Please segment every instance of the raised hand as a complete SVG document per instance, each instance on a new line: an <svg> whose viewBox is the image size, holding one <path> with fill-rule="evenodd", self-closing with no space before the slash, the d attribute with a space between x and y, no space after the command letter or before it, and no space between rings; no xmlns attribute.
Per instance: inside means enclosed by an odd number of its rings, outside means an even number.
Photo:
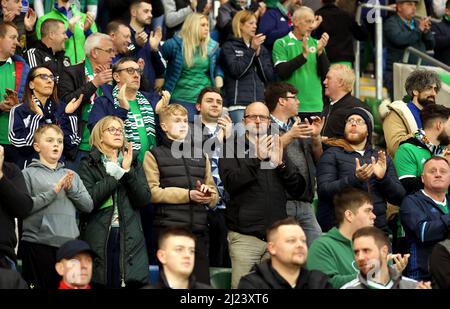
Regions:
<svg viewBox="0 0 450 309"><path fill-rule="evenodd" d="M225 137L227 139L232 135L233 131L233 126L231 118L227 115L222 115L224 116L219 117L217 123L220 129L221 129L218 135L219 140L223 142L223 138Z"/></svg>
<svg viewBox="0 0 450 309"><path fill-rule="evenodd" d="M209 204L212 198L212 196L215 192L209 188L209 187L197 180L196 185L196 189L194 190L189 190L189 194L190 200L202 205L207 204Z"/></svg>
<svg viewBox="0 0 450 309"><path fill-rule="evenodd" d="M5 100L4 102L10 106L12 107L20 103L19 102L19 101L17 92L9 88L6 88L5 90L5 94L4 96Z"/></svg>
<svg viewBox="0 0 450 309"><path fill-rule="evenodd" d="M316 15L314 21L313 26L313 30L317 29L319 27L323 20L322 16L318 15Z"/></svg>
<svg viewBox="0 0 450 309"><path fill-rule="evenodd" d="M258 136L256 138L256 154L257 156L261 161L267 159L272 148L272 143L273 137L270 135L266 135L262 138Z"/></svg>
<svg viewBox="0 0 450 309"><path fill-rule="evenodd" d="M92 82L97 88L104 84L105 84L109 83L112 79L112 70L106 66L105 66L100 65L95 68L95 73L96 73Z"/></svg>
<svg viewBox="0 0 450 309"><path fill-rule="evenodd" d="M117 98L119 102L121 107L127 110L131 109L130 108L130 104L129 106L128 100L126 97L126 87L127 87L126 83L124 84L123 84L119 91L118 96Z"/></svg>
<svg viewBox="0 0 450 309"><path fill-rule="evenodd" d="M389 254L388 256L388 260L393 260L395 269L400 273L404 272L403 271L407 266L410 255L411 254L404 254L403 256L400 254Z"/></svg>
<svg viewBox="0 0 450 309"><path fill-rule="evenodd" d="M378 152L378 160L374 160L376 159L373 157L370 159L372 160L373 172L377 179L383 179L385 175L387 169L386 156L385 152L381 150L379 151Z"/></svg>
<svg viewBox="0 0 450 309"><path fill-rule="evenodd" d="M66 175L65 180L63 185L63 189L66 191L70 190L71 186L72 188L73 176L74 175L73 171L69 170Z"/></svg>
<svg viewBox="0 0 450 309"><path fill-rule="evenodd" d="M80 15L76 15L78 16L73 16L72 18L68 20L68 25L69 29L73 34L75 26L82 18L82 16Z"/></svg>
<svg viewBox="0 0 450 309"><path fill-rule="evenodd" d="M302 55L306 60L309 52L308 42L309 38L309 34L305 34L302 39Z"/></svg>
<svg viewBox="0 0 450 309"><path fill-rule="evenodd" d="M139 46L143 47L147 41L148 39L148 34L144 31L142 31L139 33L136 32L135 37L136 42Z"/></svg>
<svg viewBox="0 0 450 309"><path fill-rule="evenodd" d="M162 37L162 30L160 26L158 26L156 30L157 31L151 31L149 40L150 46L153 51L157 51L159 49L159 45L161 41Z"/></svg>
<svg viewBox="0 0 450 309"><path fill-rule="evenodd" d="M325 121L325 117L320 118L319 116L315 116L312 120L312 124L311 122L310 125L313 131L312 132L312 137L314 138L319 137L323 128ZM306 122L309 123L309 121L310 120L306 119Z"/></svg>
<svg viewBox="0 0 450 309"><path fill-rule="evenodd" d="M260 33L261 34L257 34L252 38L251 43L251 48L253 48L256 52L257 57L260 54L261 46L264 42L266 38L266 37L264 34Z"/></svg>
<svg viewBox="0 0 450 309"><path fill-rule="evenodd" d="M79 94L81 95L77 98L73 98L66 106L65 109L65 113L70 114L75 112L81 104L83 99L84 94Z"/></svg>
<svg viewBox="0 0 450 309"><path fill-rule="evenodd" d="M28 8L27 12L24 18L24 24L26 31L33 31L35 23L36 23L37 19L37 15L35 11L31 8Z"/></svg>
<svg viewBox="0 0 450 309"><path fill-rule="evenodd" d="M327 33L323 33L318 43L318 55L320 56L322 53L327 44L328 44L329 36Z"/></svg>
<svg viewBox="0 0 450 309"><path fill-rule="evenodd" d="M166 107L169 105L170 100L171 96L169 92L165 90L163 90L161 94L161 98L157 103L155 109L155 113L158 114Z"/></svg>
<svg viewBox="0 0 450 309"><path fill-rule="evenodd" d="M267 11L267 7L265 3L263 2L259 2L258 7L258 8L255 13L255 14L257 18L258 19L262 17L265 13Z"/></svg>
<svg viewBox="0 0 450 309"><path fill-rule="evenodd" d="M128 146L126 151L125 149L123 152L123 156L122 167L123 169L128 171L130 169L132 162L133 153L132 142L128 142Z"/></svg>
<svg viewBox="0 0 450 309"><path fill-rule="evenodd" d="M431 282L430 281L424 282L425 281L421 281L417 283L416 289L432 289L431 284Z"/></svg>
<svg viewBox="0 0 450 309"><path fill-rule="evenodd" d="M84 31L87 31L91 27L95 20L94 15L93 13L89 12L86 13L86 18L83 27Z"/></svg>
<svg viewBox="0 0 450 309"><path fill-rule="evenodd" d="M279 166L283 161L283 145L279 136L280 135L274 135L273 138L273 146L269 154L270 160L275 166Z"/></svg>
<svg viewBox="0 0 450 309"><path fill-rule="evenodd" d="M419 29L423 32L429 32L431 28L431 18L429 17L425 17L421 19L419 25Z"/></svg>
<svg viewBox="0 0 450 309"><path fill-rule="evenodd" d="M355 176L361 181L365 182L366 181L372 176L373 172L373 166L374 165L365 163L361 166L358 158L355 158L356 162Z"/></svg>
<svg viewBox="0 0 450 309"><path fill-rule="evenodd" d="M191 0L190 3L191 3L191 7L194 12L196 12L197 4L197 0Z"/></svg>
<svg viewBox="0 0 450 309"><path fill-rule="evenodd" d="M31 112L32 110L35 114L42 115L43 117L43 112L41 108L36 104L34 100L30 100L30 106Z"/></svg>

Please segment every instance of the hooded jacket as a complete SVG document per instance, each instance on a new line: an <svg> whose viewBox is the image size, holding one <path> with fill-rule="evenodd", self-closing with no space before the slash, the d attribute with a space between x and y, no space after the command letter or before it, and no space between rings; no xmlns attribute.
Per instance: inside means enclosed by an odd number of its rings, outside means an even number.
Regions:
<svg viewBox="0 0 450 309"><path fill-rule="evenodd" d="M397 149L398 149L400 142L414 136L412 135L419 129L412 113L405 102L399 100L392 102L387 101L382 103L379 108L379 113L383 123L383 130L386 142L387 150L390 156L393 158Z"/></svg>
<svg viewBox="0 0 450 309"><path fill-rule="evenodd" d="M23 229L22 240L34 243L47 245L60 248L59 247L67 241L79 237L79 232L76 220L76 210L87 213L91 212L93 208L93 202L83 183L77 173L73 172L73 178L71 187L67 190L62 189L58 194L54 190L54 186L69 170L65 168L63 164L59 162L55 169L49 168L37 159L33 159L32 163L23 171L25 181L33 201L33 207L31 213L23 220Z"/></svg>
<svg viewBox="0 0 450 309"><path fill-rule="evenodd" d="M305 268L301 268L300 273L297 279L296 286L292 287L271 265L271 260L266 260L261 263L254 266L253 270L248 274L242 277L239 283L238 289L328 289L332 288L331 284L329 283L327 275L319 271L314 270L310 271Z"/></svg>
<svg viewBox="0 0 450 309"><path fill-rule="evenodd" d="M330 279L329 281L334 288L339 288L357 277L358 270L355 264L353 248L351 240L343 236L336 227L335 227L314 241L308 251L307 265L307 269L320 271L326 274Z"/></svg>
<svg viewBox="0 0 450 309"><path fill-rule="evenodd" d="M370 164L372 155L378 161L378 149L372 148L369 142L363 155L356 151L348 144L346 140L341 139L327 142L331 147L324 152L319 161L317 168L317 183L319 202L317 217L318 221L321 226L323 231L327 231L336 224L335 219L333 202L333 198L335 194L341 191L346 187L354 187L360 189L369 193L373 201L374 213L376 217L374 225L388 233L386 214L387 202L396 205L400 204L405 194L405 190L399 180L391 158L386 153L387 169L383 178L379 180L373 175L368 181L364 182L360 181L355 175L356 167L355 159L358 158L362 166L365 163Z"/></svg>

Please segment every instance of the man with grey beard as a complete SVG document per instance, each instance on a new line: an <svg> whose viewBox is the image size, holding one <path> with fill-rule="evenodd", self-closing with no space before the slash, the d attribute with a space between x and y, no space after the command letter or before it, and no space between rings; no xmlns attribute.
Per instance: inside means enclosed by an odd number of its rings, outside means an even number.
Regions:
<svg viewBox="0 0 450 309"><path fill-rule="evenodd" d="M420 111L427 105L436 103L436 96L441 88L441 82L439 77L435 72L427 70L416 70L409 75L405 83L405 89L410 101L407 103L401 100L383 103L379 109L380 116L383 121L383 127L388 153L393 158L401 142L406 140L414 135L417 130L422 127L422 123L420 119Z"/></svg>
<svg viewBox="0 0 450 309"><path fill-rule="evenodd" d="M450 134L450 108L436 104L432 104L424 107L420 113L423 129L417 130L411 138L401 143L396 153L394 164L399 178L408 195L424 188L420 175L422 174L424 162L433 156L442 156L447 153L446 148L450 142L449 136Z"/></svg>

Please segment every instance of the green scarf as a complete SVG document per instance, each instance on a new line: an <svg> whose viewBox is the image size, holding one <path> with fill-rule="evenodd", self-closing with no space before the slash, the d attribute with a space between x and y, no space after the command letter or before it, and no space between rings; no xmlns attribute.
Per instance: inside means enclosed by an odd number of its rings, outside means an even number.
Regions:
<svg viewBox="0 0 450 309"><path fill-rule="evenodd" d="M265 3L267 8L278 8L283 15L286 16L287 16L288 12L288 9L278 0L265 0L264 3Z"/></svg>
<svg viewBox="0 0 450 309"><path fill-rule="evenodd" d="M448 21L450 21L450 15L444 15L444 19Z"/></svg>
<svg viewBox="0 0 450 309"><path fill-rule="evenodd" d="M426 132L421 129L420 129L416 132L415 133L415 138L420 141L423 145L425 145L432 154L434 156L441 156L445 150L446 148L446 146L440 145L437 146L432 144L428 139L425 134L425 133Z"/></svg>
<svg viewBox="0 0 450 309"><path fill-rule="evenodd" d="M155 116L154 111L150 102L146 99L142 93L138 91L136 97L142 117L149 142L149 149L153 148L156 144L155 131L156 126L155 123ZM136 123L135 115L131 112L131 108L127 113L127 118L124 122L125 128L125 135L128 141L131 141L133 144L133 150L139 151L141 147L141 143ZM118 86L116 85L113 90L112 95L114 99L114 105L117 109L120 105L120 104L117 98L119 90Z"/></svg>

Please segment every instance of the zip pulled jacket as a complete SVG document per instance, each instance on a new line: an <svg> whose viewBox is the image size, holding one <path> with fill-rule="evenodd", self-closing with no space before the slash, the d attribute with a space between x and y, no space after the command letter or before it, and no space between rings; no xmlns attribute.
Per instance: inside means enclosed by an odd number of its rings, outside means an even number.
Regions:
<svg viewBox="0 0 450 309"><path fill-rule="evenodd" d="M222 45L221 58L225 77L224 81L225 101L225 106L241 105L245 106L256 101L264 101L264 95L265 85L274 78L273 66L270 54L264 46L261 46L259 57L256 55L256 51L247 45L242 38L231 37Z"/></svg>

